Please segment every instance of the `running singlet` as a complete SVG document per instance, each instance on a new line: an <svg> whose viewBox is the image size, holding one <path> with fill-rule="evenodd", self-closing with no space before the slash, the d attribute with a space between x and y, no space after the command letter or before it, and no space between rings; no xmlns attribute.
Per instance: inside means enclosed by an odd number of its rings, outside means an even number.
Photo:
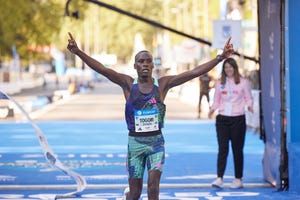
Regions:
<svg viewBox="0 0 300 200"><path fill-rule="evenodd" d="M163 127L166 108L165 104L161 101L158 86L158 82L155 78L155 83L151 92L146 94L140 92L138 86L137 81L135 80L131 89L129 98L126 103L125 112L126 121L128 130L129 130L129 134L134 136L157 135Z"/></svg>

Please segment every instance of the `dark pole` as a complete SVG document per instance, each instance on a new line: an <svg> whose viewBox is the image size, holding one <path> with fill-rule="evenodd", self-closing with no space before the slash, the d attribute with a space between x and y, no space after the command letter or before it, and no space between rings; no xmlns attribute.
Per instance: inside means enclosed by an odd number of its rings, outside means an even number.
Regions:
<svg viewBox="0 0 300 200"><path fill-rule="evenodd" d="M96 4L98 5L114 11L130 17L144 22L153 26L164 29L169 31L186 37L192 39L210 46L212 45L211 42L205 40L188 34L182 32L169 27L165 26L162 24L152 20L140 16L129 12L116 7L105 3L100 1L94 0L84 0L84 1Z"/></svg>
<svg viewBox="0 0 300 200"><path fill-rule="evenodd" d="M285 94L286 96L285 89L286 89L285 84L285 40L285 7L285 0L281 0L280 5L281 3L281 31L281 39L280 66L280 71L281 99L281 106L280 113L281 119L280 124L281 122L280 143L281 147L280 162L279 170L280 172L280 181L281 179L279 191L280 190L288 190L289 186L288 165L288 153L286 143L286 103Z"/></svg>
<svg viewBox="0 0 300 200"><path fill-rule="evenodd" d="M207 45L212 46L212 43L208 41L201 38L196 37L177 30L166 26L162 24L152 20L139 16L121 9L105 3L95 0L84 0L84 1L96 4L99 6L101 6L114 11L125 15L130 17L144 22L156 27L164 29L177 34L194 40ZM246 59L251 60L257 63L258 63L258 60L254 57L243 55L237 52L235 52L236 55L241 56ZM68 4L69 4L71 0L68 0L66 6L66 12L64 13L69 13L68 8Z"/></svg>
<svg viewBox="0 0 300 200"><path fill-rule="evenodd" d="M264 126L264 119L262 109L262 101L261 88L262 82L261 70L259 67L259 74L258 72L259 82L259 92L260 90L259 97L259 105L260 113L259 117L260 123L260 139L264 141L265 144L266 140L266 134ZM261 52L260 38L260 34L258 34L259 48L259 52ZM258 32L260 32L260 20L259 20L258 21ZM258 6L258 15L259 17L260 15L260 7ZM259 0L257 0L257 6L258 4L259 6ZM261 61L260 56L259 57L259 64ZM259 18L258 16L258 20ZM260 55L260 53L258 54Z"/></svg>
<svg viewBox="0 0 300 200"><path fill-rule="evenodd" d="M71 1L72 0L67 0L65 8L65 16L70 16L69 11L69 4Z"/></svg>

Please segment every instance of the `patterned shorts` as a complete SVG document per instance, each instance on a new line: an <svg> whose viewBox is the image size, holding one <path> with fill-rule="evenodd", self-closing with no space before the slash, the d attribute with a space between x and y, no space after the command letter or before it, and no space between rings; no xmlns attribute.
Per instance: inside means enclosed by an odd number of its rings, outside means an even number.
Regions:
<svg viewBox="0 0 300 200"><path fill-rule="evenodd" d="M129 136L128 139L128 146L127 165L127 169L129 174L129 178L143 178L144 173L146 165L148 170L149 171L153 170L157 170L161 171L165 160L165 149L164 142L165 144L164 138L162 134L159 135L143 137L139 137Z"/></svg>

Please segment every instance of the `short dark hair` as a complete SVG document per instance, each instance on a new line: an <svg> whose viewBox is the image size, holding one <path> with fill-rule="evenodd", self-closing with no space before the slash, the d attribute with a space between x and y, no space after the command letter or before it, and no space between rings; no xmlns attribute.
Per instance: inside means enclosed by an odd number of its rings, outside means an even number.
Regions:
<svg viewBox="0 0 300 200"><path fill-rule="evenodd" d="M137 61L138 54L139 55L142 53L147 53L151 55L152 56L151 52L150 52L147 50L142 50L138 52L135 56L135 61Z"/></svg>

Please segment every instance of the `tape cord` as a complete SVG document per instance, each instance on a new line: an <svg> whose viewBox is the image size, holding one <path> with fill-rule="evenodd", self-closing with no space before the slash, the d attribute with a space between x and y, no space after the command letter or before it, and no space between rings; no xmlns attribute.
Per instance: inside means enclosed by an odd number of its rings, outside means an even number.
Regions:
<svg viewBox="0 0 300 200"><path fill-rule="evenodd" d="M49 164L53 167L54 167L73 178L76 182L77 186L77 190L69 193L61 194L55 194L54 199L65 198L76 196L77 194L81 192L85 189L87 184L85 178L79 174L75 172L63 165L61 161L56 157L51 148L44 134L37 124L33 121L29 115L25 110L18 102L8 95L1 91L0 92L0 99L6 99L12 101L20 110L24 115L28 121L33 127L38 137L39 143L43 151L45 159L46 159ZM48 197L41 197L41 199L48 199L50 198Z"/></svg>

